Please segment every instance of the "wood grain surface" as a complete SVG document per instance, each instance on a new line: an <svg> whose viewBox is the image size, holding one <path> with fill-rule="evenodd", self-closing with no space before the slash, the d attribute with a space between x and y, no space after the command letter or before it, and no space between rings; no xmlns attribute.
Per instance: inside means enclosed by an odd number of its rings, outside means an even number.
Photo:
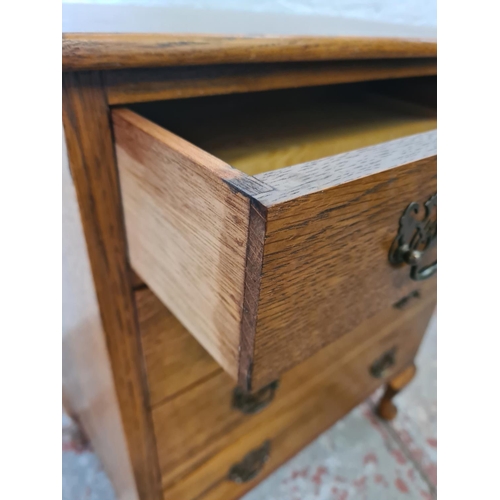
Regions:
<svg viewBox="0 0 500 500"><path fill-rule="evenodd" d="M395 38L347 37L275 37L265 36L257 37L235 36L126 33L64 33L62 41L62 57L63 71L137 68L213 64L329 60L338 60L436 57L437 51L435 40Z"/></svg>
<svg viewBox="0 0 500 500"><path fill-rule="evenodd" d="M186 335L187 330L148 288L143 288L135 293L137 307L140 312L140 319L143 350L147 365L150 400L152 407L163 404L180 394L189 391L203 380L207 380L223 372L221 367L191 335Z"/></svg>
<svg viewBox="0 0 500 500"><path fill-rule="evenodd" d="M282 90L262 93L208 97L134 105L133 109L241 171L253 176L295 165L294 171L301 172L305 162L323 158L435 129L437 125L436 112L427 108L373 93L372 88L376 81L346 85L324 86L316 88ZM336 175L336 169L324 168L324 175ZM351 179L358 173L354 162L350 162L349 167L354 173ZM290 170L280 170L275 176L287 176ZM416 144L411 148L412 152L422 145Z"/></svg>
<svg viewBox="0 0 500 500"><path fill-rule="evenodd" d="M319 159L282 169L264 172L254 177L269 187L267 191L255 195L256 199L268 207L327 189L343 185L411 163L437 156L437 130L430 131L409 136L336 155ZM356 142L372 140L380 134L380 130L368 131L368 137L353 137ZM431 127L435 123L434 119L425 120L419 125L423 128ZM382 134L387 133L382 129Z"/></svg>
<svg viewBox="0 0 500 500"><path fill-rule="evenodd" d="M396 230L398 216L409 201L425 201L435 188L435 135L425 134L324 160L317 158L338 153L328 138L328 151L316 145L303 157L278 151L274 164L267 150L252 144L247 150L257 154L246 167L221 152L216 156L193 144L127 109L114 110L112 118L108 105L290 87L436 74L437 45L433 38L404 36L290 33L195 33L63 33L63 121L114 384L96 415L105 408L115 391L138 495L145 500L211 499L226 500L238 497L357 404L384 380L371 377L368 366L388 349L397 348L397 363L385 376L390 377L411 364L435 302L435 278L418 285L408 279L408 268L389 268L386 254ZM381 133L365 133L346 145L349 150L434 128L434 117L405 109L407 122L400 116ZM277 396L270 407L256 416L244 416L229 405L235 383L249 390L263 386L284 373ZM256 480L240 485L227 481L228 468L269 438L272 443L272 457ZM418 286L420 297L403 309L391 307ZM427 105L432 101L432 84L412 101ZM252 122L243 114L232 130L254 140L241 126ZM225 136L225 144L236 145L239 137ZM100 443L101 455L111 457L113 452ZM191 130L193 118L180 114ZM257 130L268 118L254 123ZM408 100L408 91L397 96Z"/></svg>
<svg viewBox="0 0 500 500"><path fill-rule="evenodd" d="M411 58L409 59L386 59L343 61L321 61L290 63L263 63L214 65L107 71L105 76L108 100L111 104L120 104L213 95L321 85L416 76L435 75L437 71L437 63L435 58Z"/></svg>
<svg viewBox="0 0 500 500"><path fill-rule="evenodd" d="M413 283L405 266L393 267L388 262L388 251L397 233L400 215L411 201L425 202L436 190L436 131L427 132L281 169L273 170L251 177L128 109L114 111L118 156L132 264L144 280L221 365L245 390L257 390L291 368L411 291ZM299 113L286 114L277 125L265 119L259 131L258 113L252 115L257 94L243 97L239 118L208 102L226 100L227 109L241 98L236 96L206 98L193 105L180 100L164 107L147 103L136 106L136 110L167 126L173 123L187 137L213 152L237 150L240 158L262 158L255 165L279 165L305 156L316 158L327 148L346 147L339 138L351 137L350 148L421 129L434 128L436 119L429 109L384 98L376 112L370 109L371 101L359 97L345 109L335 101L330 111L320 115L328 103L315 96L300 100ZM226 135L218 134L222 122L228 131ZM346 135L344 124L356 124ZM302 134L304 146L296 139ZM302 94L284 90L292 96Z"/></svg>
<svg viewBox="0 0 500 500"><path fill-rule="evenodd" d="M425 156L417 161L408 161L405 139L386 144L388 158L400 145L402 155L393 168L326 189L284 197L288 200L267 205L266 231L257 325L253 354L252 384L256 388L271 382L277 375L351 330L378 311L384 309L412 291L416 283L409 277L409 266L392 266L388 260L389 249L398 231L400 217L409 203L416 201L423 204L436 192L436 155ZM370 155L369 166L376 167L374 157ZM329 170L336 169L333 163ZM430 279L435 285L435 277Z"/></svg>
<svg viewBox="0 0 500 500"><path fill-rule="evenodd" d="M127 249L121 209L120 194L110 126L108 107L100 73L82 73L63 74L63 119L70 165L78 200L105 338L129 453L140 499L160 500L158 461L148 402L142 352L127 259Z"/></svg>
<svg viewBox="0 0 500 500"><path fill-rule="evenodd" d="M206 352L200 351L197 342L148 289L137 291L136 295L150 389L158 401L153 407L153 416L166 499L216 498L220 500L233 499L251 487L366 397L378 386L411 363L435 305L435 288L431 282L418 284L420 296L404 310L391 307L369 319L346 336L321 351L283 376L275 397L269 406L256 415L247 416L230 406L235 383ZM230 466L267 439L272 439L271 458L260 475L249 483L240 485L227 481L226 476ZM381 380L370 376L369 366L386 351L396 347L396 363ZM178 368L165 371L160 367L166 358ZM187 367L191 367L188 381L184 382Z"/></svg>
<svg viewBox="0 0 500 500"><path fill-rule="evenodd" d="M131 263L138 273L197 339L232 376L236 378L249 217L249 199L233 191L224 180L241 177L241 173L213 157L129 110L114 110L113 117L117 155Z"/></svg>

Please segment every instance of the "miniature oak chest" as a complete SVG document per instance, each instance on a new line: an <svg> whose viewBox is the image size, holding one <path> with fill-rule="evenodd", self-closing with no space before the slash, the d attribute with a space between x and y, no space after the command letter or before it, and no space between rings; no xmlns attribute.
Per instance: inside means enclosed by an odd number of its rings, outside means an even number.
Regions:
<svg viewBox="0 0 500 500"><path fill-rule="evenodd" d="M63 42L63 118L69 162L78 201L102 328L70 337L64 345L64 399L70 410L82 422L120 497L148 500L235 500L382 385L388 386L377 410L382 418L394 418L393 397L415 374L413 360L435 306L437 261L436 104L436 42L419 35L405 36L376 25L325 19L301 26L292 19L273 30L265 15L243 20L233 14L209 23L170 15L163 29L156 29L159 17L152 10L131 29L126 11L83 13L68 11Z"/></svg>

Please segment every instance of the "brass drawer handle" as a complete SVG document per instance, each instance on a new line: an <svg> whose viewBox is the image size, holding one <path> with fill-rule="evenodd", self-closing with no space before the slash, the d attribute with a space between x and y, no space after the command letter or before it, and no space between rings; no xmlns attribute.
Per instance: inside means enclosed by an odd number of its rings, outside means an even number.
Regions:
<svg viewBox="0 0 500 500"><path fill-rule="evenodd" d="M429 278L437 272L437 260L430 265L424 266L421 265L422 258L426 250L436 245L437 241L437 219L436 215L437 207L437 194L433 194L424 204L425 210L425 216L420 220L415 217L420 212L420 207L419 203L413 202L409 204L400 219L399 224L399 230L389 252L389 261L393 264L398 264L405 263L411 266L410 274L411 280L420 281Z"/></svg>
<svg viewBox="0 0 500 500"><path fill-rule="evenodd" d="M387 373L396 363L395 357L397 348L394 347L384 353L381 357L374 361L370 367L370 372L373 377L378 378L383 378Z"/></svg>
<svg viewBox="0 0 500 500"><path fill-rule="evenodd" d="M254 393L247 393L238 387L235 388L233 392L232 407L244 413L249 415L258 413L270 404L274 397L277 387L278 389L279 381L275 381Z"/></svg>
<svg viewBox="0 0 500 500"><path fill-rule="evenodd" d="M247 482L255 478L269 459L271 444L270 440L266 440L260 447L251 451L244 457L242 461L232 466L229 471L228 476L228 480L238 483L242 483Z"/></svg>
<svg viewBox="0 0 500 500"><path fill-rule="evenodd" d="M414 290L409 294L405 296L392 305L396 308L399 309L404 309L412 299L416 299L420 298L420 293L418 290Z"/></svg>

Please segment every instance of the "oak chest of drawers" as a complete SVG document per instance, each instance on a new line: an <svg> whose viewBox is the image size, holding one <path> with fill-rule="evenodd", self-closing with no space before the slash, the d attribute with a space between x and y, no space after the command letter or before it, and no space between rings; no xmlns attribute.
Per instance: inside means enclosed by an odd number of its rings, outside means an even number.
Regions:
<svg viewBox="0 0 500 500"><path fill-rule="evenodd" d="M63 37L63 118L72 176L78 198L104 334L100 355L71 346L66 348L65 397L93 441L120 497L148 499L233 499L241 495L386 382L387 390L378 410L383 419L395 416L392 398L415 374L413 360L435 306L437 261L436 106L436 47L434 41L371 37L253 37L123 34L68 34ZM118 459L113 450L117 439L127 455Z"/></svg>

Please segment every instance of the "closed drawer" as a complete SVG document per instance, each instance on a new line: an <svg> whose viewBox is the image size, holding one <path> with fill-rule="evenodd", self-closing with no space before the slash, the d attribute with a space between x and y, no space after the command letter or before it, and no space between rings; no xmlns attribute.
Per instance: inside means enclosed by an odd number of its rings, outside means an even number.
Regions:
<svg viewBox="0 0 500 500"><path fill-rule="evenodd" d="M284 372L414 291L421 267L435 260L430 247L416 266L389 261L390 251L406 241L421 249L435 240L422 233L435 227L434 198L436 191L436 123L434 111L372 95L359 86L355 92L339 88L197 99L152 104L132 109L114 109L113 118L117 156L131 264L141 277L232 378L246 390L256 390L278 378ZM399 225L402 215L412 202L420 204L420 214L408 213L406 226ZM415 219L425 217L423 204L431 199L429 222L420 224L420 234Z"/></svg>
<svg viewBox="0 0 500 500"><path fill-rule="evenodd" d="M254 400L235 397L240 394L234 382L203 349L153 293L145 288L135 293L152 410L152 417L165 499L237 498L367 397L389 377L394 376L412 362L434 308L435 292L429 282L418 285L419 296L408 300L404 308L394 307L381 311L339 339L284 374L277 385L264 391ZM235 482L230 471L248 455L266 444L267 461L253 463L255 477L242 482ZM388 352L390 362L385 361Z"/></svg>

